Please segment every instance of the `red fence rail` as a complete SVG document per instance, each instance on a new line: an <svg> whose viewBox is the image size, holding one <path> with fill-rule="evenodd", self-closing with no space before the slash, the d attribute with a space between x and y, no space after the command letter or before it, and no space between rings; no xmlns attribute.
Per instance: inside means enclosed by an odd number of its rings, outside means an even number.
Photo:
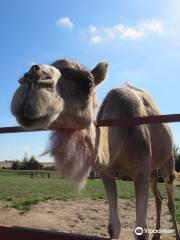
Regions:
<svg viewBox="0 0 180 240"><path fill-rule="evenodd" d="M129 126L129 125L133 126L143 124L152 124L165 123L176 122L180 122L180 114L170 114L166 115L156 115L152 116L136 117L123 117L116 119L109 119L99 120L94 122L96 126L96 127L111 126L118 126L120 125L125 126ZM64 127L63 126L51 125L50 127L46 128L39 129L33 130L24 129L24 128L18 126L8 127L1 127L0 130L0 134L7 133L29 132L38 131L43 131L59 129L64 129Z"/></svg>
<svg viewBox="0 0 180 240"><path fill-rule="evenodd" d="M14 226L12 227L4 226L0 226L0 239L3 240L76 240L80 239L85 240L108 240L110 239L105 237L89 236L77 234L66 233L60 232L56 232L45 230L36 229L32 228L27 228Z"/></svg>
<svg viewBox="0 0 180 240"><path fill-rule="evenodd" d="M19 227L14 227L0 226L0 239L5 240L61 240L75 240L79 239L88 240L108 240L109 238L93 236L89 236L77 234L65 233L59 232L55 232L44 230L35 229ZM168 115L158 115L154 116L136 117L122 117L118 119L110 119L100 120L96 122L95 123L96 127L111 126L118 126L120 125L125 126L129 126L129 125L133 126L143 124L154 124L172 122L180 122L180 114L170 114ZM1 127L0 130L0 134L7 133L29 132L36 131L40 131L53 130L57 129L57 126L53 125L45 129L29 130L28 130L18 126L12 127ZM64 127L58 127L58 129Z"/></svg>
<svg viewBox="0 0 180 240"><path fill-rule="evenodd" d="M166 115L156 115L152 116L136 117L122 117L118 119L111 119L99 120L96 122L96 126L98 127L107 126L117 126L122 125L126 126L130 125L133 126L143 124L155 124L162 123L175 122L179 122L180 120L180 114L170 114Z"/></svg>

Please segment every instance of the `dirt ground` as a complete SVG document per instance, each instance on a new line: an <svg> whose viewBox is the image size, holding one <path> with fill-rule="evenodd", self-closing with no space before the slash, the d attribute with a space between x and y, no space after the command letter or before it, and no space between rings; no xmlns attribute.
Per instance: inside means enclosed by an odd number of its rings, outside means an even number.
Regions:
<svg viewBox="0 0 180 240"><path fill-rule="evenodd" d="M46 202L42 202L32 207L30 211L24 214L20 214L16 209L8 208L1 204L0 207L0 224L7 225L11 225L22 226L45 229L54 230L58 230L66 232L71 232L84 234L91 235L108 236L107 232L108 216L108 208L107 201L103 200L99 200L83 199L84 200L71 201L73 200L65 201L55 201L49 200ZM119 199L119 207L121 219L122 227L121 240L129 240L133 239L133 230L135 219L135 200L129 200ZM170 216L168 212L167 206L167 202L164 200L162 212L162 223L161 228L171 229L172 224L170 221ZM155 210L153 198L149 200L148 217L148 226L151 230L155 228ZM174 234L163 234L161 238L163 240L171 240L175 239Z"/></svg>

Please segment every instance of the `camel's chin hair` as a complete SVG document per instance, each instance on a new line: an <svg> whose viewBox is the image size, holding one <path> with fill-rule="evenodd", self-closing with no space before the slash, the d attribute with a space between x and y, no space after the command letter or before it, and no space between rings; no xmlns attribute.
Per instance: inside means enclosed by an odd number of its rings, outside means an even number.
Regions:
<svg viewBox="0 0 180 240"><path fill-rule="evenodd" d="M75 191L80 192L82 191L80 190L83 190L86 185L88 177L89 177L90 172L92 168L90 166L88 170L83 176L81 174L81 178L75 178L75 179L72 177L68 176L64 176L65 179L70 180L70 182ZM60 169L58 170L59 167L57 163L55 164L56 166L56 168L59 173L59 174L63 176L62 171Z"/></svg>
<svg viewBox="0 0 180 240"><path fill-rule="evenodd" d="M54 158L56 163L56 167L63 177L67 178L73 181L78 187L80 190L84 186L89 175L91 169L94 163L93 152L93 146L91 137L88 132L89 131L85 129L78 131L69 130L59 131L54 131L51 137L51 143L49 151Z"/></svg>

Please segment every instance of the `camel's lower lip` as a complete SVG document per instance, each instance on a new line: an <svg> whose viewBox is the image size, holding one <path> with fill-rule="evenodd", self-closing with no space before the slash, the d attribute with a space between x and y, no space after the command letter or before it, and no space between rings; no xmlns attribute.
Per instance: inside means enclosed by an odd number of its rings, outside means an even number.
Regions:
<svg viewBox="0 0 180 240"><path fill-rule="evenodd" d="M37 126L37 128L41 128L47 126L49 122L50 116L46 115L38 118L28 118L24 116L22 117L18 117L17 120L22 127L30 129L31 128L33 128Z"/></svg>

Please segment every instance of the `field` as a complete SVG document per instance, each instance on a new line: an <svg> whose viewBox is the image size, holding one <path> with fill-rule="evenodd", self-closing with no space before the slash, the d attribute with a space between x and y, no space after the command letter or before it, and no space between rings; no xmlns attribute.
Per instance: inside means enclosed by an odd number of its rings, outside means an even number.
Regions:
<svg viewBox="0 0 180 240"><path fill-rule="evenodd" d="M89 211L92 218L98 213L97 220L99 215L98 209L101 212L105 205L107 206L106 195L101 180L98 179L94 180L88 180L87 185L84 190L80 193L75 192L73 187L69 182L59 178L55 174L48 178L47 175L41 176L36 176L31 179L29 174L21 175L13 173L4 172L0 171L0 204L5 205L6 210L11 212L10 215L16 211L16 220L19 214L28 216L28 219L33 217L35 212L42 217L42 213L41 209L46 209L46 213L51 214L56 206L57 210L59 205L59 214L70 215L81 215L80 219L85 219L84 213L94 206L94 210ZM117 180L118 194L121 204L120 211L126 209L124 214L126 218L128 207L131 207L131 211L135 212L134 203L135 205L133 183L131 182ZM176 197L175 197L177 209L177 220L180 224L180 186L176 186ZM151 191L150 192L150 198L149 207L154 209L154 203ZM160 184L160 190L164 198L166 198L165 189L163 184ZM150 214L152 214L149 220L155 222L155 210L150 210ZM38 226L42 228L47 225L31 224L27 226L38 227ZM70 232L70 229L65 226L61 226L59 227ZM104 218L107 222L107 209L104 211L105 216ZM163 208L166 208L164 214L167 214L167 208L164 203ZM77 209L82 209L82 213L77 213ZM78 221L75 219L75 223L71 223L72 227ZM104 234L97 231L97 234L103 235ZM83 226L81 231L80 227L78 231L83 232ZM18 209L16 210L8 210L10 209ZM3 206L2 211L5 211ZM51 219L51 218L48 214L48 218ZM57 219L52 220L57 222ZM167 219L163 217L164 221ZM40 221L39 219L35 222ZM51 229L50 225L48 228ZM57 229L59 228L58 224Z"/></svg>
<svg viewBox="0 0 180 240"><path fill-rule="evenodd" d="M27 170L26 174L21 175L16 173L0 172L0 201L6 202L9 207L13 207L22 211L29 210L32 204L35 204L41 201L45 201L50 199L57 200L71 200L87 198L96 199L105 199L106 196L101 179L92 180L88 180L86 187L79 194L75 191L73 186L67 181L58 177L55 175L51 175L51 177L47 179L47 175L41 176L36 176L31 180ZM134 192L133 183L128 181L123 181L117 180L118 196L119 198L130 199L134 198ZM180 223L180 186L176 186L175 193L175 197L177 209L177 219ZM160 184L160 190L164 199L167 197L166 194L164 184ZM153 196L150 190L150 198Z"/></svg>

